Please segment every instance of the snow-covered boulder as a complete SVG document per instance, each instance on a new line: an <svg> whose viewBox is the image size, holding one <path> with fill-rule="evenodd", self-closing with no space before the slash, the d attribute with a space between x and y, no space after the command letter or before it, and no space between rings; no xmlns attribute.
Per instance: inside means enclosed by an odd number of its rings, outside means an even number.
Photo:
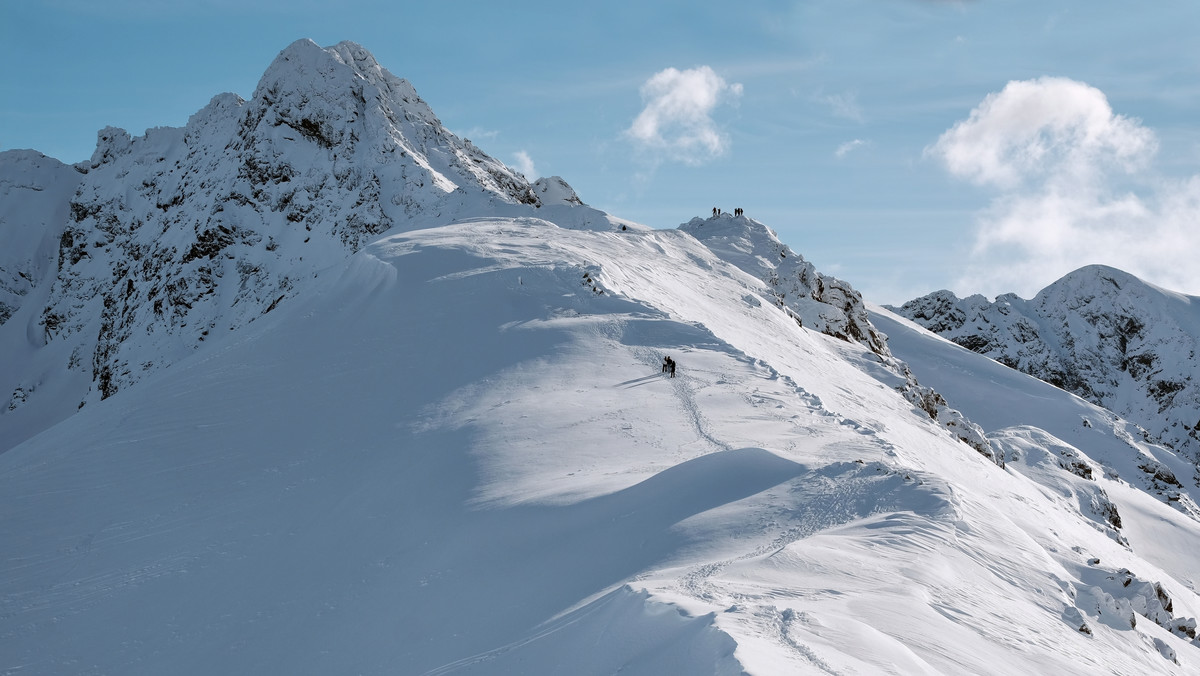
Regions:
<svg viewBox="0 0 1200 676"><path fill-rule="evenodd" d="M570 185L562 178L558 176L554 176L546 178L539 178L533 184L533 190L542 205L554 205L559 204L580 205L584 204Z"/></svg>

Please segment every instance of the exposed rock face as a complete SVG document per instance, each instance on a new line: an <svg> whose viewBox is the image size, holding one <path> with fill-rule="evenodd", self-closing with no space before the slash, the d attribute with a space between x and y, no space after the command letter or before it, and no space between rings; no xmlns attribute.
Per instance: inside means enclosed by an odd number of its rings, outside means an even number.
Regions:
<svg viewBox="0 0 1200 676"><path fill-rule="evenodd" d="M74 168L38 152L22 150L0 153L0 222L3 226L4 246L0 248L0 326L11 318L39 286L48 282L54 270L59 240L67 219L68 202L83 175Z"/></svg>
<svg viewBox="0 0 1200 676"><path fill-rule="evenodd" d="M781 242L774 232L758 221L742 216L722 214L706 219L697 217L678 227L693 236L724 260L764 282L774 303L793 317L799 325L845 341L860 344L875 354L884 365L904 381L898 388L904 397L954 436L1000 466L1004 465L1003 456L995 452L982 429L950 406L943 397L931 388L920 385L907 366L891 354L884 335L871 323L860 293L846 282L817 272L813 265Z"/></svg>
<svg viewBox="0 0 1200 676"><path fill-rule="evenodd" d="M1196 352L1200 337L1200 299L1156 288L1125 272L1102 266L1089 266L1068 274L1028 301L1007 293L990 302L978 294L961 300L947 290L910 301L892 310L957 343L1105 407L1145 428L1149 438L1197 457L1200 453L1200 390L1194 378Z"/></svg>
<svg viewBox="0 0 1200 676"><path fill-rule="evenodd" d="M699 240L725 260L766 282L772 291L776 304L788 310L803 326L843 340L860 343L878 355L890 357L885 338L870 322L860 293L844 281L819 273L812 264L778 240L774 232L762 224L746 217L723 214L707 219L695 218L679 227Z"/></svg>
<svg viewBox="0 0 1200 676"><path fill-rule="evenodd" d="M1139 616L1156 624L1194 646L1200 646L1200 641L1196 636L1196 619L1188 616L1177 616L1173 601L1160 582L1148 580L1125 568L1114 570L1101 567L1097 559L1092 568L1081 570L1081 580L1072 585L1071 591L1077 608L1118 629L1137 627ZM1174 649L1170 653L1164 652L1164 656L1174 660Z"/></svg>
<svg viewBox="0 0 1200 676"><path fill-rule="evenodd" d="M443 222L489 207L534 209L541 202L526 179L446 130L409 83L384 70L364 48L347 42L325 49L303 39L283 50L265 73L249 102L233 94L217 95L182 128L156 128L137 138L114 127L101 130L92 159L73 167L29 151L0 153L0 218L8 244L0 254L0 325L14 317L38 286L37 305L18 317L28 324L31 344L69 355L61 365L92 385L71 395L79 405L108 396L190 353L216 331L231 331L263 315L381 232ZM45 373L12 374L1 383L14 411L32 401Z"/></svg>

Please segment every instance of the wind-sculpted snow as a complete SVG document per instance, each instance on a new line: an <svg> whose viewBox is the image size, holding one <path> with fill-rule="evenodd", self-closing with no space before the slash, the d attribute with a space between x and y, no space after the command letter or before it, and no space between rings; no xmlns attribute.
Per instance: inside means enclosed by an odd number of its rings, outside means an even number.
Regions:
<svg viewBox="0 0 1200 676"><path fill-rule="evenodd" d="M817 272L814 266L781 242L773 231L757 221L741 216L720 214L708 219L695 218L678 228L694 236L723 260L766 283L766 298L794 317L797 324L846 341L861 344L877 356L884 367L904 380L894 386L917 408L983 455L1003 466L1003 460L993 452L982 430L931 388L921 385L906 365L893 357L887 346L886 337L872 324L861 295L846 282Z"/></svg>
<svg viewBox="0 0 1200 676"><path fill-rule="evenodd" d="M982 295L960 299L945 290L906 303L895 311L963 346L1092 401L1143 427L1150 438L1200 458L1200 383L1194 379L1196 351L1200 343L1200 299L1162 290L1123 272L1102 266L1092 266L1076 270L1027 301L1008 293L989 303Z"/></svg>
<svg viewBox="0 0 1200 676"><path fill-rule="evenodd" d="M888 331L892 348L938 388L956 399L971 416L984 424L994 447L1003 455L1008 467L1035 481L1091 522L1093 528L1160 568L1154 581L1140 579L1126 569L1113 570L1101 556L1073 566L1078 580L1071 586L1077 609L1096 619L1086 621L1071 607L1063 617L1080 619L1081 626L1098 621L1123 626L1138 626L1135 613L1196 645L1194 616L1178 616L1160 580L1172 577L1191 585L1200 511L1196 486L1175 480L1175 474L1192 475L1191 463L1165 448L1155 446L1129 432L1137 428L1108 411L961 348L938 347L939 340L883 312L875 312L872 319ZM1189 517L1190 523L1175 523L1160 514L1164 503ZM1167 642L1162 654L1178 657Z"/></svg>

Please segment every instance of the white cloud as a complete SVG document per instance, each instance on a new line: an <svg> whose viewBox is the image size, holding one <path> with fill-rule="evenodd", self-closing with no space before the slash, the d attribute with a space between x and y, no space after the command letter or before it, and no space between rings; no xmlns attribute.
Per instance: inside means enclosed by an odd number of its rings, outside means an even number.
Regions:
<svg viewBox="0 0 1200 676"><path fill-rule="evenodd" d="M1200 269L1193 263L1200 255L1200 176L1182 180L1165 180L1149 169L1158 144L1154 133L1135 120L1114 114L1103 92L1082 83L1061 78L1011 82L1000 92L989 95L969 116L942 135L926 152L943 161L950 172L960 178L999 189L991 205L978 216L974 244L956 290L992 294L1013 291L1027 298L1065 273L1088 264L1101 263L1126 270L1153 283L1188 293L1200 292Z"/></svg>
<svg viewBox="0 0 1200 676"><path fill-rule="evenodd" d="M727 150L729 143L727 136L721 133L712 117L713 110L722 103L735 103L742 93L742 84L728 83L707 66L680 71L674 68L668 68L654 75L641 86L641 96L646 105L625 133L640 149L654 154L658 157L694 164L698 164L721 155Z"/></svg>
<svg viewBox="0 0 1200 676"><path fill-rule="evenodd" d="M1065 273L1088 264L1099 263L1117 267L1166 288L1193 294L1200 293L1200 273L1194 263L1200 255L1200 238L1194 225L1200 222L1200 176L1180 181L1156 181L1137 192L1113 192L1102 186L1096 190L1065 193L1051 188L1028 194L1010 194L997 199L979 218L979 226L967 269L955 286L963 290L982 291L990 295L1011 290L1027 298Z"/></svg>
<svg viewBox="0 0 1200 676"><path fill-rule="evenodd" d="M1043 77L1035 80L1010 82L1001 92L988 95L969 117L945 132L927 152L943 161L952 174L982 185L990 184L1010 189L1027 180L1093 180L1095 172L1114 167L1130 172L1140 168L1155 152L1157 145L1154 134L1134 120L1114 114L1104 94L1099 90L1083 83L1064 78Z"/></svg>
<svg viewBox="0 0 1200 676"><path fill-rule="evenodd" d="M528 179L532 181L538 177L538 175L532 159L526 151L520 150L513 155L514 159L514 168Z"/></svg>
<svg viewBox="0 0 1200 676"><path fill-rule="evenodd" d="M860 139L855 139L839 145L834 153L837 158L843 158L849 153L858 148L868 145L870 142Z"/></svg>

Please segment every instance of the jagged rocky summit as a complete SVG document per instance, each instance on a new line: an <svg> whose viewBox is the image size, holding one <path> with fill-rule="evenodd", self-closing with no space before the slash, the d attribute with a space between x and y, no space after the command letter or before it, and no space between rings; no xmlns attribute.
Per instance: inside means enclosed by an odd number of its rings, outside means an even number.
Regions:
<svg viewBox="0 0 1200 676"><path fill-rule="evenodd" d="M697 217L679 227L704 243L709 248L747 273L766 281L777 305L787 310L801 325L844 340L859 342L881 356L890 356L884 336L871 325L861 295L846 282L817 272L814 266L781 242L775 233L764 225L750 218L723 213L707 219Z"/></svg>
<svg viewBox="0 0 1200 676"><path fill-rule="evenodd" d="M1007 293L990 302L979 294L960 299L948 291L939 291L890 309L963 346L1096 403L1143 427L1146 438L1174 448L1196 459L1200 456L1200 385L1196 380L1196 353L1200 340L1200 298L1164 290L1111 267L1095 265L1075 270L1041 291L1029 301Z"/></svg>
<svg viewBox="0 0 1200 676"><path fill-rule="evenodd" d="M409 83L385 70L363 47L347 41L326 49L302 39L283 50L264 74L250 100L221 93L180 128L153 128L138 138L114 127L101 130L92 159L70 166L30 150L0 153L0 218L6 242L0 249L0 324L12 321L29 327L3 346L12 356L22 352L45 366L5 374L3 412L33 404L56 370L70 372L52 398L58 404L34 417L61 418L74 408L109 396L187 354L216 333L239 329L317 281L322 270L346 258L378 234L434 225L476 215L553 212L574 227L615 229L624 223L586 206L560 177L532 182L446 129Z"/></svg>
<svg viewBox="0 0 1200 676"><path fill-rule="evenodd" d="M1000 465L1004 465L1003 456L995 451L981 428L948 404L944 397L932 389L919 383L907 364L895 357L888 348L886 336L872 324L861 294L845 281L818 272L813 264L781 242L775 232L760 222L745 216L722 213L709 218L697 217L678 227L700 241L722 259L765 283L765 296L795 320L798 325L845 341L862 345L875 355L881 365L899 378L894 387L913 405L949 431L953 436Z"/></svg>

